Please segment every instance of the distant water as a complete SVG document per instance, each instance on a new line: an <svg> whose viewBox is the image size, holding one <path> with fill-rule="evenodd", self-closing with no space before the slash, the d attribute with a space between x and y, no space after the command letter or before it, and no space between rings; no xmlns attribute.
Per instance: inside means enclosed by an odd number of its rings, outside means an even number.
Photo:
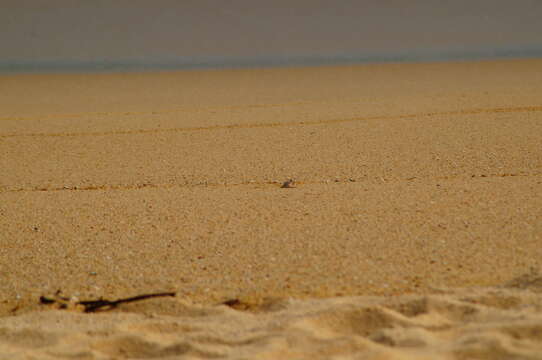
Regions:
<svg viewBox="0 0 542 360"><path fill-rule="evenodd" d="M142 59L82 61L33 61L3 62L0 58L0 73L42 73L85 72L119 72L142 71L186 70L195 69L262 68L268 67L311 66L358 64L371 63L434 62L526 58L542 58L542 46L533 48L509 48L460 51L426 51L395 53L355 54L268 56L218 56L182 57L163 60Z"/></svg>

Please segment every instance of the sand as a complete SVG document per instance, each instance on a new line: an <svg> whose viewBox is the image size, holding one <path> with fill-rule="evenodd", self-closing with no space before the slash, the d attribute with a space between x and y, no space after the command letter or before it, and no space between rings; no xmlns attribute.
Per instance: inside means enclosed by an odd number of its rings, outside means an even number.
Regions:
<svg viewBox="0 0 542 360"><path fill-rule="evenodd" d="M235 359L417 359L542 358L542 127L542 59L473 62L104 74L38 74L0 75L0 359L230 358ZM103 298L111 300L167 290L177 296L144 300L93 313L83 313L77 301ZM40 303L40 296L53 297L57 291L70 300L66 309ZM281 187L290 178L293 186Z"/></svg>

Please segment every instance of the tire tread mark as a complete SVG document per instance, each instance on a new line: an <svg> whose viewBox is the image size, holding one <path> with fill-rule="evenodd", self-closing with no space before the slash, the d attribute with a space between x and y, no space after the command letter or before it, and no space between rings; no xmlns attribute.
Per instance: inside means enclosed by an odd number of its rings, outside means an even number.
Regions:
<svg viewBox="0 0 542 360"><path fill-rule="evenodd" d="M22 133L0 134L0 138L21 137L66 137L89 136L126 135L173 132L189 132L237 129L266 128L296 126L346 123L347 122L378 120L386 120L441 116L446 115L471 115L493 113L542 112L542 106L525 106L523 107L478 108L454 111L418 113L405 114L401 115L357 117L312 121L263 123L245 124L217 125L204 127L176 128L154 129L129 130L121 131L86 132L58 133Z"/></svg>
<svg viewBox="0 0 542 360"><path fill-rule="evenodd" d="M159 184L147 183L125 184L111 184L80 186L53 186L20 188L8 186L4 186L0 188L0 193L27 192L48 192L71 191L105 191L128 190L153 189L188 188L204 187L209 188L226 188L244 186L275 186L280 187L281 181L250 181L249 182L229 183L207 183L207 182L179 184L173 183ZM436 177L411 177L399 179L386 179L381 177L356 179L349 178L341 180L336 178L313 181L295 181L299 185L309 185L346 183L376 181L383 183L401 182L425 180L450 180L462 178L466 178L474 180L480 178L528 177L541 177L542 173L493 173L495 174L451 175Z"/></svg>

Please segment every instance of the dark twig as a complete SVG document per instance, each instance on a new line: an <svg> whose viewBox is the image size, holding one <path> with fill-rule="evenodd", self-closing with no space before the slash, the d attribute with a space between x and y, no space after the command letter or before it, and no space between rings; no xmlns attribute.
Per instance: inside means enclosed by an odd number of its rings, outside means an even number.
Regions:
<svg viewBox="0 0 542 360"><path fill-rule="evenodd" d="M80 301L79 304L85 306L85 312L94 312L101 309L105 307L110 308L114 308L119 305L123 303L127 303L139 301L151 298L160 297L173 297L177 294L174 292L165 292L163 293L145 294L132 297L119 299L114 301L111 301L103 299L92 301Z"/></svg>
<svg viewBox="0 0 542 360"><path fill-rule="evenodd" d="M145 294L132 297L118 299L113 301L105 299L80 301L74 302L74 305L79 305L83 306L85 313L95 312L101 310L109 310L114 308L123 303L127 303L139 301L151 298L160 297L173 297L177 294L174 292L166 292L162 293ZM43 304L52 304L54 303L59 304L61 309L67 308L66 299L59 296L57 292L57 298L50 298L43 296L40 297L40 302Z"/></svg>

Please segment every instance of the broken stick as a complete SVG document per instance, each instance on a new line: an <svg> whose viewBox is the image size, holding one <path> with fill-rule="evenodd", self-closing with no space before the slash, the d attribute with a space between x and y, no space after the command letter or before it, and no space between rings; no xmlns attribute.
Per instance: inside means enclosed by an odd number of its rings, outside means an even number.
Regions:
<svg viewBox="0 0 542 360"><path fill-rule="evenodd" d="M95 312L101 310L109 310L114 308L121 304L139 301L151 298L160 297L172 297L176 296L176 292L165 292L161 293L143 294L142 295L114 300L109 300L105 299L77 301L73 302L73 304L82 306L85 313ZM43 296L40 297L40 304L59 304L61 309L66 309L71 299L60 296L60 291L57 291L54 298Z"/></svg>

